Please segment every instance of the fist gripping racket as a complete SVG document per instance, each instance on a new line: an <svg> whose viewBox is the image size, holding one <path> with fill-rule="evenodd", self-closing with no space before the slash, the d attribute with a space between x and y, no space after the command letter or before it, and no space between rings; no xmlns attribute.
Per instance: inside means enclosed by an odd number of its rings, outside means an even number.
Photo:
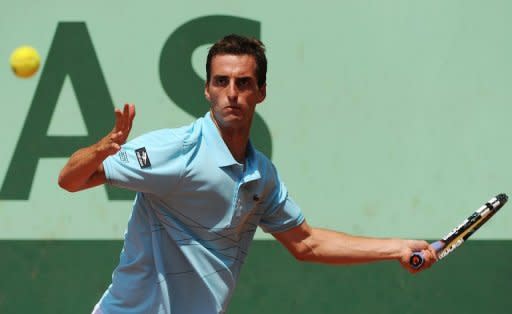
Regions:
<svg viewBox="0 0 512 314"><path fill-rule="evenodd" d="M437 253L438 259L441 259L445 257L458 247L486 222L507 202L508 198L506 194L500 194L494 197L477 210L457 227L440 240L432 243L431 245ZM418 269L424 264L424 255L420 252L416 252L411 255L409 262L414 269Z"/></svg>

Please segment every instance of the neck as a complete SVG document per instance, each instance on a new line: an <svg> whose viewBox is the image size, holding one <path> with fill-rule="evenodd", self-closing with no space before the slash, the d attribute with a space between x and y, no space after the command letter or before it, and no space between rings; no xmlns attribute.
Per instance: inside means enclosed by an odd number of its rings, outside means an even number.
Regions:
<svg viewBox="0 0 512 314"><path fill-rule="evenodd" d="M217 122L212 113L210 113L213 121L219 131L222 138L235 160L240 163L244 163L247 151L247 147L249 139L250 130L250 126L245 128L233 128L221 127Z"/></svg>
<svg viewBox="0 0 512 314"><path fill-rule="evenodd" d="M226 145L230 151L235 160L240 163L244 163L247 151L247 147L249 136L248 134L233 132L227 132L220 130L221 135Z"/></svg>

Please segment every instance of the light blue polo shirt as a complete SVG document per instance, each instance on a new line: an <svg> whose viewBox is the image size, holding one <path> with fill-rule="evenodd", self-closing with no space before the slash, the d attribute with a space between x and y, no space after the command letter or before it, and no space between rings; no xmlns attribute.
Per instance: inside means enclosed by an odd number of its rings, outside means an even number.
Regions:
<svg viewBox="0 0 512 314"><path fill-rule="evenodd" d="M208 112L205 116L182 128L160 130L148 133L125 144L117 154L106 159L103 163L108 184L137 191L132 213L129 220L119 264L113 273L112 282L98 304L103 313L151 313L196 314L225 313L257 226L270 233L281 232L301 224L304 219L298 206L291 200L272 163L249 143L247 157L244 164L238 163L232 156Z"/></svg>

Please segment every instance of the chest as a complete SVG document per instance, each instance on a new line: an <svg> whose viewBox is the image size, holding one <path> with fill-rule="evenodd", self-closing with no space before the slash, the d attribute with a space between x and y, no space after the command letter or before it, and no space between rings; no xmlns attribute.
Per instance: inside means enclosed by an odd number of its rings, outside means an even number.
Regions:
<svg viewBox="0 0 512 314"><path fill-rule="evenodd" d="M212 230L231 229L236 230L246 223L257 225L263 211L262 204L266 188L264 180L248 180L243 168L235 166L225 167L219 167L212 163L200 165L195 165L187 170L182 179L177 190L173 192L167 200L167 207L179 219L184 223Z"/></svg>

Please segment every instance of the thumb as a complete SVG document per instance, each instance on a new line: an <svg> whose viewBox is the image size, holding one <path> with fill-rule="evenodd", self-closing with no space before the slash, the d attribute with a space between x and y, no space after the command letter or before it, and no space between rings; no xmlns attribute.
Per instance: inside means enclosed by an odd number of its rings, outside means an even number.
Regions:
<svg viewBox="0 0 512 314"><path fill-rule="evenodd" d="M410 240L409 243L409 248L413 251L417 251L424 250L429 248L429 243L423 240Z"/></svg>

